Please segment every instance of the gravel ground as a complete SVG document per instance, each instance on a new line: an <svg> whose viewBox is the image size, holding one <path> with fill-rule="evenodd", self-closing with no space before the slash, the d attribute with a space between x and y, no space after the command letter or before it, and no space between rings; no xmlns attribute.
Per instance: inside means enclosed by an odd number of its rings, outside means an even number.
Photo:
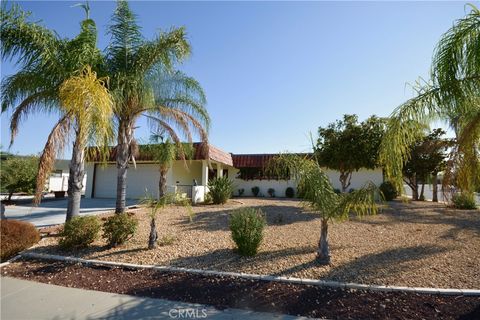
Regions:
<svg viewBox="0 0 480 320"><path fill-rule="evenodd" d="M174 238L173 243L159 247L154 250L147 250L149 222L143 209L136 210L135 214L140 221L139 232L125 245L115 248L108 248L102 240L97 241L91 248L76 252L61 252L56 245L58 237L45 237L33 251L38 252L72 255L85 258L146 264L170 265L183 267L278 275L371 284L480 289L480 211L463 211L448 209L441 205L429 202L405 203L398 201L392 202L379 215L330 224L329 239L332 258L331 266L321 266L315 263L315 252L319 237L320 220L316 214L302 209L301 202L296 200L274 199L241 198L232 200L224 206L194 206L195 218L190 223L186 208L173 206L166 209L158 217L159 237ZM266 213L268 225L265 230L265 237L257 256L249 258L241 257L235 252L228 228L229 214L235 209L247 206L259 207Z"/></svg>

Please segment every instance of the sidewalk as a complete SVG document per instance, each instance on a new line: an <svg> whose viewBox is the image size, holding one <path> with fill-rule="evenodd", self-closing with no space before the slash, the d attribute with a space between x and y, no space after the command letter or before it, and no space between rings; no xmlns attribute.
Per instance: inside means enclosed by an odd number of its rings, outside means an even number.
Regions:
<svg viewBox="0 0 480 320"><path fill-rule="evenodd" d="M209 306L159 299L141 298L125 295L57 286L6 277L1 277L1 313L0 317L2 320L27 319L31 320L38 319L72 320L87 319L226 319L300 319L296 317L232 309L218 310Z"/></svg>

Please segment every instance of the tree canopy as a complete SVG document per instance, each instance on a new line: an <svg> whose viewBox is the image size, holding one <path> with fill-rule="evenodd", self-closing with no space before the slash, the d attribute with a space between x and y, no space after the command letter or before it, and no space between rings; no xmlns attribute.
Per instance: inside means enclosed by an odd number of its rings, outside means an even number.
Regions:
<svg viewBox="0 0 480 320"><path fill-rule="evenodd" d="M342 191L346 191L350 184L350 180L353 172L362 168L373 169L378 166L379 147L383 136L385 121L375 116L372 116L359 124L357 115L344 115L343 119L330 124L326 127L320 127L318 130L318 140L314 151L320 165L340 172L340 181L342 184Z"/></svg>

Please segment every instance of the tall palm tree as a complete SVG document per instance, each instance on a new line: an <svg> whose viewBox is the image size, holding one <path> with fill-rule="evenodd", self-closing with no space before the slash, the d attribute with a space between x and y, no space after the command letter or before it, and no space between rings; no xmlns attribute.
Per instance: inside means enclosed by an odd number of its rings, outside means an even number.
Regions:
<svg viewBox="0 0 480 320"><path fill-rule="evenodd" d="M363 187L350 193L336 193L328 177L321 167L317 159L303 156L288 154L283 154L275 158L273 166L268 169L280 172L288 171L291 174L293 179L297 181L297 185L301 187L304 201L307 206L320 216L321 220L321 226L320 235L317 252L317 263L328 265L331 259L328 240L328 229L330 220L346 220L351 212L360 216L370 214L375 214L378 210L376 200L379 190L373 183L369 182Z"/></svg>
<svg viewBox="0 0 480 320"><path fill-rule="evenodd" d="M185 28L173 28L167 32L160 32L154 40L146 40L142 37L140 28L133 13L130 9L127 2L123 0L119 0L112 18L113 24L108 28L111 35L111 41L106 53L106 67L110 80L110 90L114 98L114 110L118 128L116 152L117 176L117 190L116 213L121 213L125 211L125 206L127 179L127 172L130 161L134 161L136 145L134 134L135 124L138 118L143 115L148 117L150 126L156 131L166 131L176 144L180 143L182 136L191 141L193 134L199 134L201 141L207 141L207 131L209 124L209 117L205 107L206 99L203 91L198 82L175 69L176 64L183 61L190 53L190 46L186 39Z"/></svg>
<svg viewBox="0 0 480 320"><path fill-rule="evenodd" d="M387 132L383 140L381 150L381 158L387 178L396 181L398 187L402 187L401 179L403 166L409 158L409 148L421 135L424 127L429 125L433 121L438 120L447 122L456 134L456 143L451 154L450 164L447 171L447 177L454 177L455 181L449 181L459 186L462 191L472 195L473 188L480 183L480 159L479 155L480 135L480 10L473 5L469 5L470 11L466 16L456 22L441 38L435 49L431 69L430 80L417 83L414 87L416 96L395 109L390 118Z"/></svg>
<svg viewBox="0 0 480 320"><path fill-rule="evenodd" d="M102 65L102 54L96 47L97 35L95 22L88 18L88 6L86 7L87 19L82 21L79 35L73 39L62 39L54 32L35 22L28 21L29 14L14 5L9 8L4 4L1 9L1 29L0 34L2 59L15 59L20 67L17 73L2 80L2 112L13 107L11 122L11 143L13 143L21 122L26 116L39 111L60 114L59 119L49 135L40 159L35 202L39 203L46 179L52 169L56 157L63 149L73 134L74 138L68 189L69 202L67 212L67 220L78 213L84 173L84 148L87 138L98 137L109 130L105 126L111 107L111 102L103 84L89 68L82 72L87 65L96 69Z"/></svg>

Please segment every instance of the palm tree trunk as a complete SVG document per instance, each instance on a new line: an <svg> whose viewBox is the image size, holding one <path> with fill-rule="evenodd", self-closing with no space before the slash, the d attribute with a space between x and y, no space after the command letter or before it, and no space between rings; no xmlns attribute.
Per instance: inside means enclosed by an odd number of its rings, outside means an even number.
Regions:
<svg viewBox="0 0 480 320"><path fill-rule="evenodd" d="M148 245L148 249L153 249L157 247L157 241L158 235L156 229L156 220L157 219L153 218L151 220L150 229L151 227L150 232Z"/></svg>
<svg viewBox="0 0 480 320"><path fill-rule="evenodd" d="M131 130L129 125L122 122L119 126L118 141L116 153L117 173L117 187L116 206L115 213L119 214L125 212L126 202L127 175L128 165L130 157L130 145L132 138Z"/></svg>
<svg viewBox="0 0 480 320"><path fill-rule="evenodd" d="M319 243L319 247L317 253L317 259L320 264L324 265L328 265L330 262L329 246L328 241L328 219L323 218L321 222L321 231Z"/></svg>
<svg viewBox="0 0 480 320"><path fill-rule="evenodd" d="M166 193L167 181L167 176L168 168L160 167L160 171L159 188L159 199L163 197Z"/></svg>
<svg viewBox="0 0 480 320"><path fill-rule="evenodd" d="M433 189L432 192L432 201L434 202L438 202L438 192L437 177L437 173L433 173L435 174L432 174L432 185Z"/></svg>
<svg viewBox="0 0 480 320"><path fill-rule="evenodd" d="M68 200L66 220L67 221L80 214L80 208L81 194L83 187L83 181L85 172L84 169L84 149L83 145L78 137L77 138L74 144L69 169L68 190L67 192L68 196Z"/></svg>

